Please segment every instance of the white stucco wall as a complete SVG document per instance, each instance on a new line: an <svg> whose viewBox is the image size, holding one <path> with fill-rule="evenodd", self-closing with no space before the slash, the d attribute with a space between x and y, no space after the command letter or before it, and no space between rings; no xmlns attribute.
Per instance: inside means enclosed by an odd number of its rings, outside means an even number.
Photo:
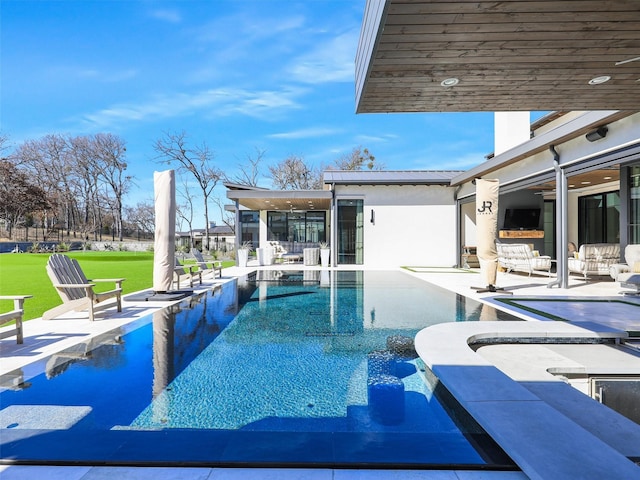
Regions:
<svg viewBox="0 0 640 480"><path fill-rule="evenodd" d="M494 112L494 154L498 155L516 146L526 142L530 139L530 112Z"/></svg>
<svg viewBox="0 0 640 480"><path fill-rule="evenodd" d="M336 186L336 198L362 198L364 202L364 263L365 267L385 268L403 266L453 266L456 262L456 208L453 199L453 189L440 186ZM375 210L375 223L371 223L371 209Z"/></svg>

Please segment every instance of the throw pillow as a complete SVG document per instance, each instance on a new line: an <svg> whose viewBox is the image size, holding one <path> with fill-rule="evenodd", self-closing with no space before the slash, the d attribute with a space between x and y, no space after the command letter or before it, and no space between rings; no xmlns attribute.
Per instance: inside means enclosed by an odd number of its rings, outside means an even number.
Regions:
<svg viewBox="0 0 640 480"><path fill-rule="evenodd" d="M635 261L633 267L633 272L636 273L640 273L640 261Z"/></svg>

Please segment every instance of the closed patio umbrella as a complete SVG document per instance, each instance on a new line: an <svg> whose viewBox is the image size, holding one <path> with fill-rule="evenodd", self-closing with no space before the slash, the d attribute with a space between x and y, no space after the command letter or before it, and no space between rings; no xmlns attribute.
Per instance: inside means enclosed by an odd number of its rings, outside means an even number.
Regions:
<svg viewBox="0 0 640 480"><path fill-rule="evenodd" d="M497 229L499 182L497 179L476 179L476 217L477 239L477 254L480 265L481 275L485 282L486 287L475 289L481 292L493 292L501 290L495 286L497 277L497 251L496 247Z"/></svg>
<svg viewBox="0 0 640 480"><path fill-rule="evenodd" d="M160 172L154 172L155 214L155 229L153 275L153 290L157 293L166 293L171 289L175 264L175 233L176 213L175 190L175 173L172 169Z"/></svg>

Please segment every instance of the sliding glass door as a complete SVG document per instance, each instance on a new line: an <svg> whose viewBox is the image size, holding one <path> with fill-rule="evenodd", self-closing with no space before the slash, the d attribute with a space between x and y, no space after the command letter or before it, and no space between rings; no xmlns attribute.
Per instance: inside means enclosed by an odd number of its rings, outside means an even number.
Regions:
<svg viewBox="0 0 640 480"><path fill-rule="evenodd" d="M363 237L364 229L363 200L356 200L346 199L337 201L337 236L338 244L337 246L338 264L363 264L364 241Z"/></svg>
<svg viewBox="0 0 640 480"><path fill-rule="evenodd" d="M620 197L618 191L579 197L579 204L578 240L580 244L589 243L618 243L620 240L619 236L620 228Z"/></svg>
<svg viewBox="0 0 640 480"><path fill-rule="evenodd" d="M640 166L632 166L629 170L629 233L628 239L630 244L640 244Z"/></svg>

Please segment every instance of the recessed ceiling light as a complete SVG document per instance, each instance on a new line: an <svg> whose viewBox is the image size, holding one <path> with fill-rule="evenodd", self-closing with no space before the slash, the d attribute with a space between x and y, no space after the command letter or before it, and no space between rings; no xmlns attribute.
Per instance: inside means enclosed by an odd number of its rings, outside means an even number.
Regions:
<svg viewBox="0 0 640 480"><path fill-rule="evenodd" d="M600 76L592 78L588 83L591 85L597 85L605 83L611 79L611 76L605 75L601 76Z"/></svg>
<svg viewBox="0 0 640 480"><path fill-rule="evenodd" d="M606 176L602 178L605 180L609 180L613 178L610 176Z"/></svg>
<svg viewBox="0 0 640 480"><path fill-rule="evenodd" d="M584 185L588 185L592 183L589 181L582 181L581 184Z"/></svg>
<svg viewBox="0 0 640 480"><path fill-rule="evenodd" d="M453 78L448 78L444 80L441 82L441 86L445 87L449 87L457 85L459 83L459 79L457 78L451 77Z"/></svg>

